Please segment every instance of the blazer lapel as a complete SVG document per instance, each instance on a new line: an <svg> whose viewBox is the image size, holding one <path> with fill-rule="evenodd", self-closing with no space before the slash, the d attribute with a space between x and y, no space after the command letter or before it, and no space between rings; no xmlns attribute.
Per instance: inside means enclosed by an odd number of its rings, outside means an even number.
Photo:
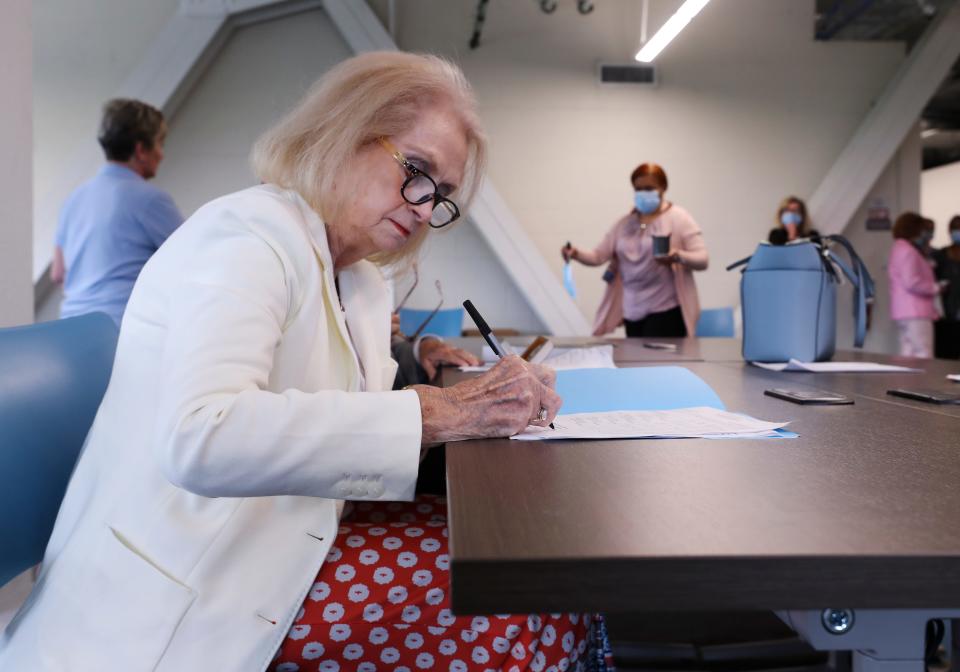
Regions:
<svg viewBox="0 0 960 672"><path fill-rule="evenodd" d="M371 262L361 261L340 272L339 277L340 294L344 306L347 325L364 373L366 384L365 389L369 391L383 391L391 389L397 366L386 352L390 337L390 328L388 294L379 269Z"/></svg>
<svg viewBox="0 0 960 672"><path fill-rule="evenodd" d="M390 336L389 304L387 291L379 270L370 262L360 261L341 271L338 276L339 293L335 283L332 258L328 245L325 225L317 213L297 194L298 206L303 213L313 247L324 278L324 296L334 316L339 334L349 351L355 355L357 367L356 378L364 380L363 389L370 391L391 390L396 365L386 352Z"/></svg>
<svg viewBox="0 0 960 672"><path fill-rule="evenodd" d="M334 266L327 239L325 224L319 216L298 193L291 191L289 193L295 201L302 214L306 231L312 245L322 278L323 294L327 312L336 327L337 334L347 351L353 355L352 379L351 388L362 389L363 365L354 346L346 321L341 299L338 295L333 271Z"/></svg>

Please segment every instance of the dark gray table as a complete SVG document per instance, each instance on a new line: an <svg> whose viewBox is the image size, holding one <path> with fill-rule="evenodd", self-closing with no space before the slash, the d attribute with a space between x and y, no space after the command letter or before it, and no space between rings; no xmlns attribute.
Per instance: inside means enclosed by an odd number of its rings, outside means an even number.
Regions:
<svg viewBox="0 0 960 672"><path fill-rule="evenodd" d="M726 361L740 358L739 342L734 339L682 339L676 338L650 339L622 339L586 337L582 338L551 338L556 347L577 347L607 344L614 345L614 359L618 362L669 362L700 361L706 359L701 353L705 352L718 361ZM484 344L483 338L477 337L461 337L446 340L479 356ZM511 344L523 347L533 341L533 336L511 336L501 339ZM666 350L651 348L643 344L650 343L667 343L677 346L677 350ZM706 340L715 341L707 344Z"/></svg>
<svg viewBox="0 0 960 672"><path fill-rule="evenodd" d="M860 394L853 406L816 407L795 405L762 395L772 381L768 371L730 362L683 362L716 390L729 408L769 420L791 420L799 440L630 440L558 442L473 441L447 445L453 608L458 613L557 611L797 609L839 605L862 608L948 607L960 601L960 419ZM446 373L445 384L454 383L458 374Z"/></svg>
<svg viewBox="0 0 960 672"><path fill-rule="evenodd" d="M882 403L895 404L923 411L944 414L960 418L960 405L934 404L888 395L887 390L896 388L915 389L929 389L947 392L960 393L960 385L946 378L947 374L960 374L960 361L942 360L927 360L886 355L857 351L844 351L836 354L834 361L869 361L922 369L922 373L832 373L772 372L753 367L756 375L778 387L792 387L803 386L842 393L856 398L871 399ZM741 364L730 362L730 366L737 367ZM960 437L956 440L960 447Z"/></svg>

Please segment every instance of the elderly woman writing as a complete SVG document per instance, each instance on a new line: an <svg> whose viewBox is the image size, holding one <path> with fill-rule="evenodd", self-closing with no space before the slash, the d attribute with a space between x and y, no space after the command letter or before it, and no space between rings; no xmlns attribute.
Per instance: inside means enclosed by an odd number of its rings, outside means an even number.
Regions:
<svg viewBox="0 0 960 672"><path fill-rule="evenodd" d="M484 141L469 88L458 68L436 58L399 53L371 53L346 61L329 72L285 119L261 138L253 153L253 167L263 184L213 201L196 212L146 265L135 287L122 326L112 379L65 497L35 590L0 642L0 668L14 670L315 670L575 668L583 664L587 623L577 615L454 617L449 609L445 508L442 499L411 501L422 450L440 441L512 435L529 424L548 425L560 405L552 373L511 356L480 377L446 389L421 386L391 392L396 366L389 356L391 308L377 264L413 254L429 230L455 221L475 190L483 164Z"/></svg>

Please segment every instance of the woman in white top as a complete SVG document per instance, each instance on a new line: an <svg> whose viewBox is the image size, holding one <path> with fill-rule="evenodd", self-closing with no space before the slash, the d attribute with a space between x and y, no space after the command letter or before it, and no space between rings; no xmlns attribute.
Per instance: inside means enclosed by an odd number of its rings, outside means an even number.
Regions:
<svg viewBox="0 0 960 672"><path fill-rule="evenodd" d="M472 623L451 617L444 582L447 565L442 511L407 531L416 516L397 521L392 500L412 500L421 453L431 444L458 439L506 436L551 421L560 405L552 372L510 357L482 376L446 389L422 386L391 392L396 366L389 353L391 308L377 264L413 254L432 226L448 225L470 201L480 178L485 146L469 87L457 68L437 58L385 51L353 58L332 69L255 148L252 165L263 184L213 201L197 211L147 263L135 287L121 329L112 378L63 502L35 589L0 641L0 670L294 670L299 659L317 669L372 669L373 660L426 663L428 659L402 643L400 624L423 631L407 643L437 644L431 665L447 668L500 667L511 656L492 640L502 633L490 625L473 637L492 638L484 653L443 649L436 622L468 630ZM578 662L568 639L584 640L583 620L564 617L549 627L558 642L540 642L551 664ZM416 544L421 569L413 570L408 555L394 558L411 576L382 565L400 544ZM548 630L525 616L502 621L520 629L531 639ZM367 521L354 522L343 500L369 500L361 509ZM312 627L303 621L312 605L324 605ZM389 535L373 531L376 521L391 525ZM365 531L344 536L339 525ZM429 529L443 532L428 545ZM427 561L434 570L425 584Z"/></svg>

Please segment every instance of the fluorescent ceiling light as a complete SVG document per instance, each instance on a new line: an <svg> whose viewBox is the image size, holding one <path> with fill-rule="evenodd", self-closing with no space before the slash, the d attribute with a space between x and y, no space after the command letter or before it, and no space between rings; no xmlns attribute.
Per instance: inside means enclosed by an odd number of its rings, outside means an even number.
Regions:
<svg viewBox="0 0 960 672"><path fill-rule="evenodd" d="M635 57L637 61L647 63L652 62L656 57L686 26L703 8L710 0L685 0L678 10L670 17L658 31L640 50Z"/></svg>

